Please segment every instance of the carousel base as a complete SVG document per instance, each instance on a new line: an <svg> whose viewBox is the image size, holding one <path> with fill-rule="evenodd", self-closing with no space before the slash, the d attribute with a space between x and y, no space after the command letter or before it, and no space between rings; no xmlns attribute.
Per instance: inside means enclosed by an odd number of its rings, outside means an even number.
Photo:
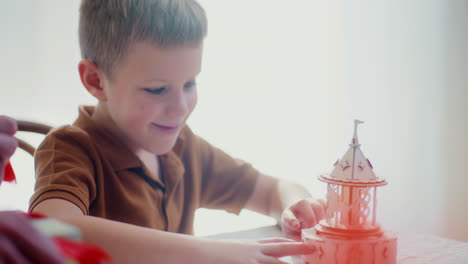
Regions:
<svg viewBox="0 0 468 264"><path fill-rule="evenodd" d="M311 228L302 230L302 241L306 244L316 249L313 254L303 256L303 263L306 264L390 264L396 264L397 244L397 238L395 234L389 231L382 231L376 236L356 236L332 234L320 232L320 228Z"/></svg>

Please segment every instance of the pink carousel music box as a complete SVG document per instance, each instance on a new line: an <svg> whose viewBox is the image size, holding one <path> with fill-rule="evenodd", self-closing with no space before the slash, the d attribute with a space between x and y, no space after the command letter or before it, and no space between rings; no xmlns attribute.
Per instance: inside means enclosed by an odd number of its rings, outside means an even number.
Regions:
<svg viewBox="0 0 468 264"><path fill-rule="evenodd" d="M357 136L357 127L362 121L355 120L354 135L349 149L345 154L343 158L335 163L333 171L330 175L320 175L319 180L327 183L327 208L325 219L321 220L315 227L302 230L302 238L303 242L315 248L314 254L304 255L304 264L396 264L397 238L394 233L382 229L376 221L377 201L377 187L383 186L387 184L386 180L376 176L369 160L365 158L360 148Z"/></svg>

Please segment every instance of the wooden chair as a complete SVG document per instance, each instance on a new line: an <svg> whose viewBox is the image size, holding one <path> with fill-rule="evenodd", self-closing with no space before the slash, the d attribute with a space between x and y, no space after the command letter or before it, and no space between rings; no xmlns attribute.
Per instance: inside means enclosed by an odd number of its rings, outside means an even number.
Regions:
<svg viewBox="0 0 468 264"><path fill-rule="evenodd" d="M18 131L21 132L28 132L37 133L45 135L52 129L52 127L38 122L34 122L22 120L16 120L18 124ZM36 148L31 145L25 141L16 137L18 141L19 145L19 147L27 152L32 156L34 156L35 149Z"/></svg>

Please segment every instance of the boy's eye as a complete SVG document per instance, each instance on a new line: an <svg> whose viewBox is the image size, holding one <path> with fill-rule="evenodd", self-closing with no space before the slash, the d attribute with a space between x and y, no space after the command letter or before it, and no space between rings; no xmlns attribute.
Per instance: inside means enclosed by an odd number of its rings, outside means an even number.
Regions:
<svg viewBox="0 0 468 264"><path fill-rule="evenodd" d="M166 87L160 87L158 88L145 88L144 90L152 94L156 94L158 95L163 93L166 89Z"/></svg>
<svg viewBox="0 0 468 264"><path fill-rule="evenodd" d="M188 82L184 84L184 88L187 88L185 89L190 88L196 86L196 81L191 81L189 82Z"/></svg>

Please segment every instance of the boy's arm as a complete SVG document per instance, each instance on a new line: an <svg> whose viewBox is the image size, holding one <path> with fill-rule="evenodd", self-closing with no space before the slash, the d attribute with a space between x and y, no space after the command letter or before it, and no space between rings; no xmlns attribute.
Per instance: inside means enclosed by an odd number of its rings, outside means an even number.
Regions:
<svg viewBox="0 0 468 264"><path fill-rule="evenodd" d="M221 241L198 238L186 235L171 233L108 220L89 216L84 216L81 210L75 205L62 199L49 199L40 203L34 208L34 212L39 212L58 219L76 226L81 229L85 241L98 245L108 252L113 258L113 263L182 263L204 264L219 263L231 264L256 263L280 263L278 257L299 254L310 253L311 249L300 243L295 243L285 240L276 240L253 242Z"/></svg>
<svg viewBox="0 0 468 264"><path fill-rule="evenodd" d="M246 208L263 214L271 216L278 220L278 223L281 227L285 235L292 238L297 238L301 229L313 227L319 221L324 218L326 207L325 201L318 199L314 199L310 193L301 185L262 174L258 178L254 191L246 204Z"/></svg>
<svg viewBox="0 0 468 264"><path fill-rule="evenodd" d="M163 258L166 256L180 256L179 260L171 259L176 263L184 263L183 254L177 254L178 248L183 248L188 254L195 249L190 247L190 238L183 239L179 239L178 244L174 244L172 237L167 238L165 233L146 228L139 227L131 225L84 215L79 207L67 201L59 199L50 199L42 202L34 208L34 212L38 212L63 221L78 227L82 232L84 240L100 246L108 252L113 258L113 263L143 263L158 259L163 263L171 263ZM188 259L184 260L188 263Z"/></svg>

